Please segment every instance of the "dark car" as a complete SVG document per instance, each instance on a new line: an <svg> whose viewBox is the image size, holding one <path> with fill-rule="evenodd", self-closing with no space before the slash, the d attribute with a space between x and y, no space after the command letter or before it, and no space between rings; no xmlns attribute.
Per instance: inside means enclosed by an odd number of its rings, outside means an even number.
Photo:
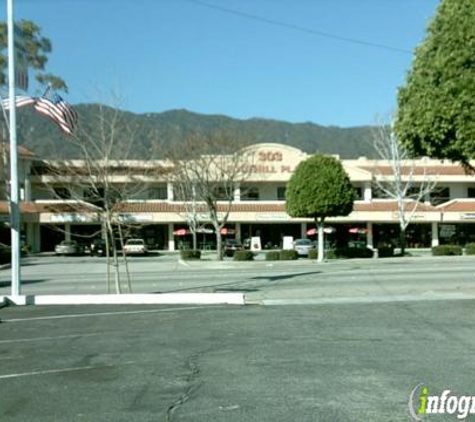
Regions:
<svg viewBox="0 0 475 422"><path fill-rule="evenodd" d="M90 250L91 256L106 256L107 252L107 248L106 241L103 239L94 239L91 244L90 246ZM110 252L110 248L109 246L109 250Z"/></svg>
<svg viewBox="0 0 475 422"><path fill-rule="evenodd" d="M0 243L0 264L4 264L12 262L11 261L11 247L2 243Z"/></svg>
<svg viewBox="0 0 475 422"><path fill-rule="evenodd" d="M223 254L228 257L232 257L236 251L244 250L243 249L243 247L241 243L236 240L233 240L229 239L224 242L223 250Z"/></svg>

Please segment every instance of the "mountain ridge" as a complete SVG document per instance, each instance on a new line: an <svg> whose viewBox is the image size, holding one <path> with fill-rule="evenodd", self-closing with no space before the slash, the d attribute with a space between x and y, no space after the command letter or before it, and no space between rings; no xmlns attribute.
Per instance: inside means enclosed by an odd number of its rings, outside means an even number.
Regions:
<svg viewBox="0 0 475 422"><path fill-rule="evenodd" d="M173 109L160 112L136 113L119 109L121 125L135 128L138 143L131 158L142 159L149 158L151 152L157 153L163 146L171 143L180 145L190 132L197 131L205 133L218 130L227 131L248 140L253 144L268 142L287 144L309 153L337 154L342 158L357 158L361 156L374 157L374 150L370 142L372 126L361 126L346 128L335 126L324 126L311 122L292 123L280 120L257 117L240 119L220 114L203 114L184 109ZM80 158L79 150L68 145L67 140L55 124L29 109L19 109L18 114L18 138L20 143L41 158ZM93 130L95 118L101 105L97 104L83 103L74 106L80 117L82 125L89 130ZM121 143L125 142L124 131L118 131L117 145L119 150ZM158 147L157 140L160 140L162 146ZM110 111L114 109L105 108Z"/></svg>

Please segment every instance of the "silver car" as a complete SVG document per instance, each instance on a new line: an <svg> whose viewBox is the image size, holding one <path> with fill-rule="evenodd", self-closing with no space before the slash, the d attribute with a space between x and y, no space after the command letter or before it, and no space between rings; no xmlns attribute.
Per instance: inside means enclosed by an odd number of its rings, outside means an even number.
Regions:
<svg viewBox="0 0 475 422"><path fill-rule="evenodd" d="M293 242L295 252L296 250L299 256L308 256L310 250L315 249L315 245L308 239L298 239Z"/></svg>
<svg viewBox="0 0 475 422"><path fill-rule="evenodd" d="M79 255L84 254L84 250L83 246L79 244L75 241L74 240L66 241L68 240L63 240L62 242L55 246L55 251L56 255Z"/></svg>

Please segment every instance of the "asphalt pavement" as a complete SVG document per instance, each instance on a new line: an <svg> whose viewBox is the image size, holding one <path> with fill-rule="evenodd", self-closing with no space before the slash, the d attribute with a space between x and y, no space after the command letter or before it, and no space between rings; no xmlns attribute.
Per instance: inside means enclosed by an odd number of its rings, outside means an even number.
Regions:
<svg viewBox="0 0 475 422"><path fill-rule="evenodd" d="M411 421L408 402L412 390L422 382L432 391L439 394L448 389L455 394L475 396L473 361L475 349L475 266L471 257L382 259L334 261L321 264L308 260L292 262L267 262L263 260L250 263L205 261L184 263L170 256L131 259L134 289L151 293L178 291L224 292L245 291L247 306L11 306L0 309L0 408L2 421L68 421L165 421L265 421ZM22 267L25 294L96 292L104 290L104 262L86 257L63 258L35 256ZM8 268L0 271L0 294L9 291ZM426 420L455 421L457 416L428 414Z"/></svg>
<svg viewBox="0 0 475 422"><path fill-rule="evenodd" d="M1 420L6 422L99 421L109 422L134 421L220 421L233 422L290 421L409 421L408 399L412 389L422 382L428 384L434 393L449 389L455 393L475 395L473 373L475 301L410 302L409 303L278 306L214 307L10 307L1 309L0 344L2 394L0 398ZM454 415L441 415L433 420L457 420Z"/></svg>

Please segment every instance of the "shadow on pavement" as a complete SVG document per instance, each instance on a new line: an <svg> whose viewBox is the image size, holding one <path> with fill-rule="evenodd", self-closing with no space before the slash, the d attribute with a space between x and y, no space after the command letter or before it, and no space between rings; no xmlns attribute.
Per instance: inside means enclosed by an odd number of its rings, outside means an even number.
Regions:
<svg viewBox="0 0 475 422"><path fill-rule="evenodd" d="M37 279L35 280L22 280L21 283L23 285L31 284L35 284L45 282L49 280L47 279ZM8 287L11 286L11 280L7 281L0 281L0 288L4 287Z"/></svg>
<svg viewBox="0 0 475 422"><path fill-rule="evenodd" d="M313 272L309 272L295 273L282 275L270 276L262 276L252 277L251 280L262 280L277 281L295 278L298 277L308 275L319 274L323 273L320 271L311 271Z"/></svg>

